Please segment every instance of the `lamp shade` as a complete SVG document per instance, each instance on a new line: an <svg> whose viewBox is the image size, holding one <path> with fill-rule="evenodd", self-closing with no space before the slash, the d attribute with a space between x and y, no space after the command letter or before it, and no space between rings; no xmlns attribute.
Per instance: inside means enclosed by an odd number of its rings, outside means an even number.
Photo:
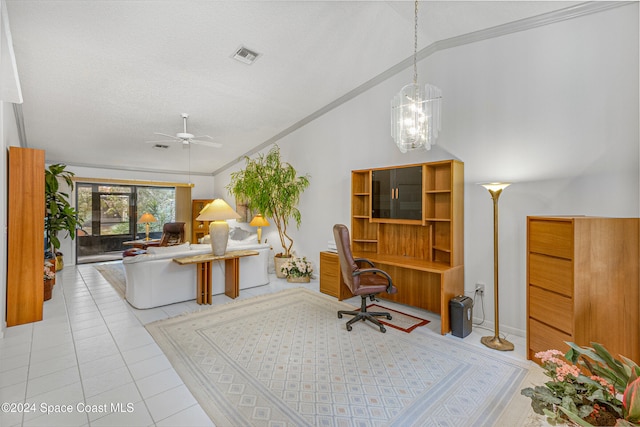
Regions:
<svg viewBox="0 0 640 427"><path fill-rule="evenodd" d="M157 219L151 214L147 212L142 215L138 221L140 223L146 223L157 222Z"/></svg>
<svg viewBox="0 0 640 427"><path fill-rule="evenodd" d="M216 221L232 219L239 219L240 215L233 210L223 199L216 199L208 204L200 211L199 215L195 220L202 221Z"/></svg>
<svg viewBox="0 0 640 427"><path fill-rule="evenodd" d="M268 221L262 215L258 214L253 218L249 224L251 226L260 227L264 226L268 226L270 225Z"/></svg>
<svg viewBox="0 0 640 427"><path fill-rule="evenodd" d="M490 183L484 183L480 184L488 190L496 192L494 191L502 190L511 185L511 183L505 182L494 182Z"/></svg>

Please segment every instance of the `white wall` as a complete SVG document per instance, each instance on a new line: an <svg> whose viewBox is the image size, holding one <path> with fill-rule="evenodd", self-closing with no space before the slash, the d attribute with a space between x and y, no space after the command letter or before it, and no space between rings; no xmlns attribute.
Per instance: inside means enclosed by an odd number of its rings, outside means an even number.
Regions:
<svg viewBox="0 0 640 427"><path fill-rule="evenodd" d="M296 231L293 223L294 251L318 264L320 251L325 250L334 223L350 224L350 170L457 158L465 162L465 289L472 290L478 281L488 284L484 304L488 326L493 327L493 255L492 203L487 191L475 183L498 180L515 182L500 197L500 318L502 331L524 335L526 327L526 215L579 214L609 216L640 216L638 107L638 3L604 12L438 52L419 64L419 80L437 85L443 90L443 129L437 146L433 150L400 154L389 137L389 100L413 78L410 68L278 141L283 158L294 165L300 174L310 173L312 183L301 199L302 227ZM244 167L242 162L215 177L215 194L232 202L225 189L231 172ZM281 249L274 226L262 231L277 252Z"/></svg>

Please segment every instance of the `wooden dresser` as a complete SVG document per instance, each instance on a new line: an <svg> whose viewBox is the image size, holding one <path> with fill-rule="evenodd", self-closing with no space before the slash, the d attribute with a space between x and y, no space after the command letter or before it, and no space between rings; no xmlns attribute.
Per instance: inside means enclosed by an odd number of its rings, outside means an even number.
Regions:
<svg viewBox="0 0 640 427"><path fill-rule="evenodd" d="M622 354L640 364L640 323L639 308L640 304L639 263L639 218L559 217L527 217L527 358L535 360L534 353L549 349L568 350L567 341L588 347L592 341L604 345L615 358Z"/></svg>

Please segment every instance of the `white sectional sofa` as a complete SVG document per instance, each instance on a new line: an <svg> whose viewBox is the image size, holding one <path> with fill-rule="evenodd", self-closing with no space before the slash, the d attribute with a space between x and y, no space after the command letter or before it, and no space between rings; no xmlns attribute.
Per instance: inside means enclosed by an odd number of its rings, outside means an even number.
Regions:
<svg viewBox="0 0 640 427"><path fill-rule="evenodd" d="M166 247L150 247L145 254L123 258L126 280L126 299L134 308L145 309L185 301L196 299L196 264L186 265L180 265L173 261L174 258L211 253L211 244L185 244ZM268 269L268 259L270 255L270 248L268 244L258 244L256 240L235 241L230 239L228 244L227 251L241 250L257 250L259 255L240 258L240 290L264 285L269 283ZM214 295L224 293L225 269L225 261L214 261L213 265L212 280L212 291Z"/></svg>

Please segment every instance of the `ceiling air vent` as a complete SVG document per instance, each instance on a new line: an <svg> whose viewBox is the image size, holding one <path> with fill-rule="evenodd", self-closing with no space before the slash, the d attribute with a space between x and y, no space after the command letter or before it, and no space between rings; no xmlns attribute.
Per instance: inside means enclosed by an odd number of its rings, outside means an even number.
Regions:
<svg viewBox="0 0 640 427"><path fill-rule="evenodd" d="M238 61L248 65L252 64L256 60L260 54L249 49L245 47L240 47L235 52L232 57Z"/></svg>
<svg viewBox="0 0 640 427"><path fill-rule="evenodd" d="M151 147L158 150L165 150L169 148L169 146L168 145L160 144L155 144Z"/></svg>

